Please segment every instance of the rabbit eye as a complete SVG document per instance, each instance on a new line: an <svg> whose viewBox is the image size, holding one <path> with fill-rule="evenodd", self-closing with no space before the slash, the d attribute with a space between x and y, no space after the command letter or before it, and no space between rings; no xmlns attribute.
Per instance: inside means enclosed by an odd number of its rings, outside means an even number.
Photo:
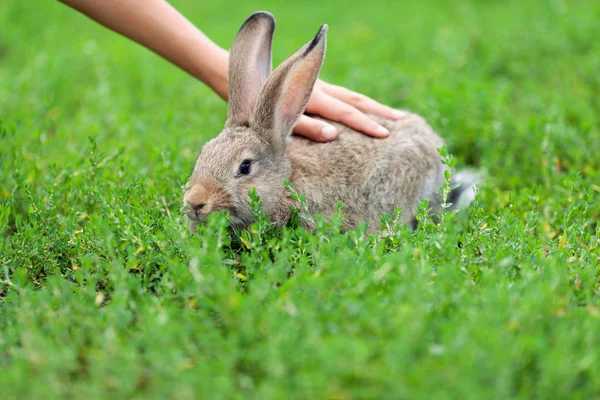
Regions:
<svg viewBox="0 0 600 400"><path fill-rule="evenodd" d="M251 160L245 160L239 165L238 175L249 175L251 171Z"/></svg>

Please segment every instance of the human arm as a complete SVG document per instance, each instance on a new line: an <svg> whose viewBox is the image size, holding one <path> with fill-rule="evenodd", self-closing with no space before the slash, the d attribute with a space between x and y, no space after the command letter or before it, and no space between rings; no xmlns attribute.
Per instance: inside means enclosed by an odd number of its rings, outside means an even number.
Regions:
<svg viewBox="0 0 600 400"><path fill-rule="evenodd" d="M227 73L229 53L217 45L167 2L163 0L59 0L116 32L133 40L161 56L211 87L221 97L227 101ZM368 117L366 113L374 114L391 119L402 119L402 112L383 105L361 94L318 80L306 109L309 113L340 122L366 134L377 137L387 137L387 130ZM335 139L337 133L334 127L326 122L303 115L294 129L295 133L317 141L327 141Z"/></svg>

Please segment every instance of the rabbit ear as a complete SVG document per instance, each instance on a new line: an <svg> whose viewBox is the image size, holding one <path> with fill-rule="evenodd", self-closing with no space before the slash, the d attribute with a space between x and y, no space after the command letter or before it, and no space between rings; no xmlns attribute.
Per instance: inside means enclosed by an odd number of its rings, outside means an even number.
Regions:
<svg viewBox="0 0 600 400"><path fill-rule="evenodd" d="M303 112L309 99L318 76L325 54L327 25L323 25L313 39L277 68L267 79L261 92L253 115L249 125L253 127L280 151L284 150L289 136L294 126Z"/></svg>
<svg viewBox="0 0 600 400"><path fill-rule="evenodd" d="M274 17L269 12L256 12L247 19L240 29L232 45L230 56L228 72L228 111L226 125L248 125L250 117L253 111L263 83L271 72L272 68L271 53L271 46L275 23Z"/></svg>

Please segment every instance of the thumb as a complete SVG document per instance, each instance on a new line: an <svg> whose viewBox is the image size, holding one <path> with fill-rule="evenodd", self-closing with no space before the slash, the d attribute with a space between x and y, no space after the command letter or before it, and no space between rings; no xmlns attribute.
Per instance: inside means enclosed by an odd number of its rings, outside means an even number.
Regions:
<svg viewBox="0 0 600 400"><path fill-rule="evenodd" d="M334 141L338 133L335 127L323 121L303 115L302 115L294 128L294 133L315 141L322 142Z"/></svg>

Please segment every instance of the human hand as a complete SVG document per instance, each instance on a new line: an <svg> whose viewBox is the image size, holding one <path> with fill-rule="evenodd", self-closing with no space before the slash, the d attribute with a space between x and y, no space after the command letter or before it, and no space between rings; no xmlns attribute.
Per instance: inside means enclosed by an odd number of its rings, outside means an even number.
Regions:
<svg viewBox="0 0 600 400"><path fill-rule="evenodd" d="M160 55L207 84L226 101L228 90L227 86L228 52L214 43L164 0L105 0L101 1L89 0L60 0L104 25L134 40ZM374 137L385 137L390 133L367 115L371 114L394 120L403 118L403 112L381 104L359 93L318 80L306 108L307 113L342 123L355 130ZM302 115L293 132L315 141L325 142L334 140L338 134L333 126L323 121Z"/></svg>
<svg viewBox="0 0 600 400"><path fill-rule="evenodd" d="M318 79L306 108L306 112L334 121L342 123L355 130L374 137L381 138L388 136L389 131L370 118L367 113L394 120L402 119L406 113L391 108L363 95L340 86L332 85ZM334 140L338 134L337 130L331 125L323 121L303 115L294 129L294 133L316 141L325 142Z"/></svg>

